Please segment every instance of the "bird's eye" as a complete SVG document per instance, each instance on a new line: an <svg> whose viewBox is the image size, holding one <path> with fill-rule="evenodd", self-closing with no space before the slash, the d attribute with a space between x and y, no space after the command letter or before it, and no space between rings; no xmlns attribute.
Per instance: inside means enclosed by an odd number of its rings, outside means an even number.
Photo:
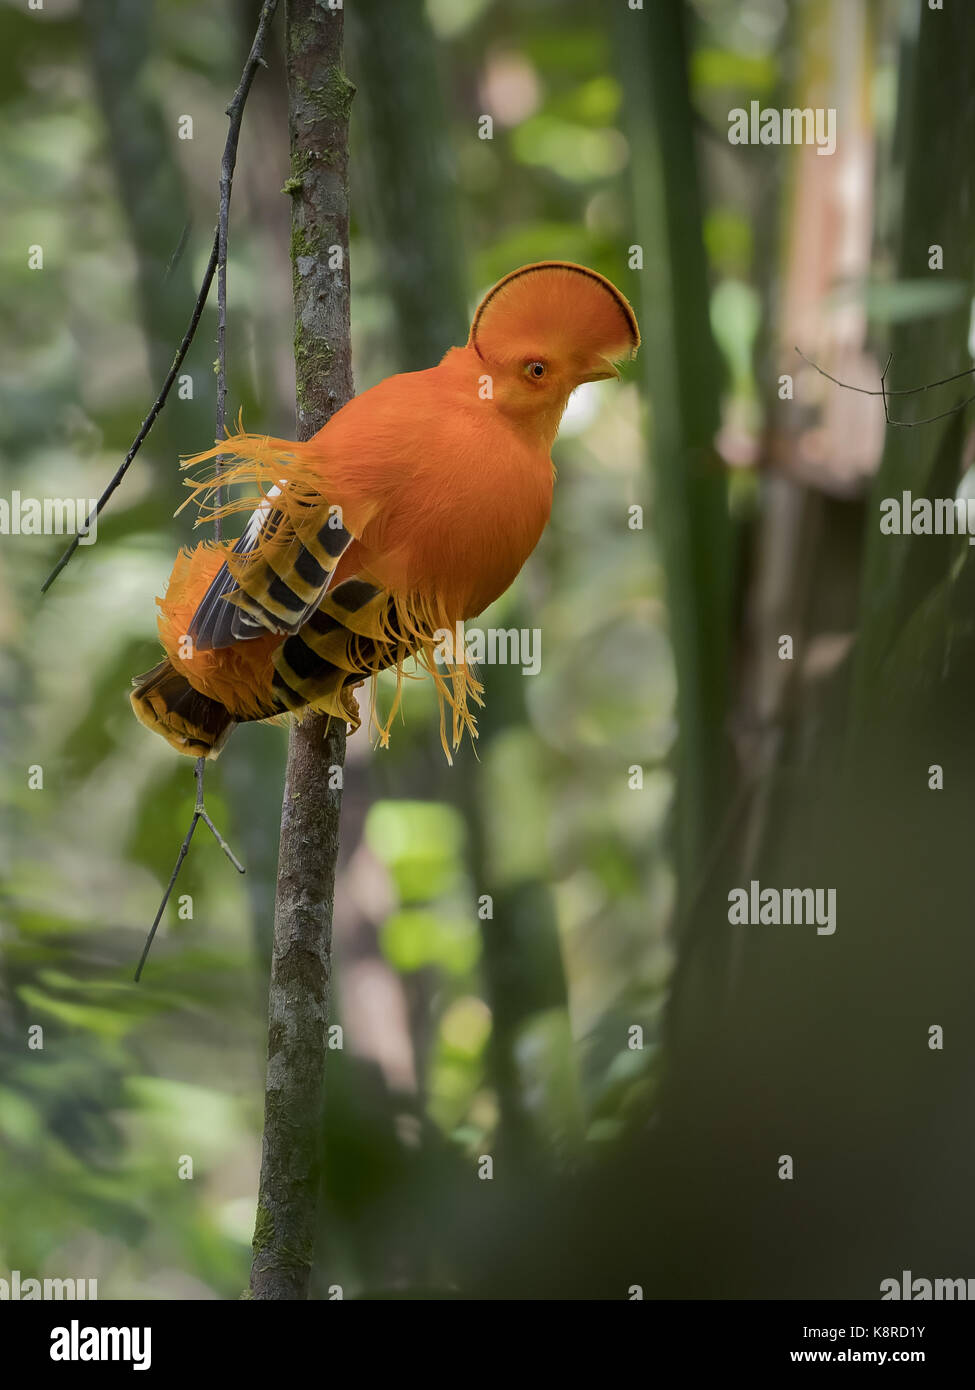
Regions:
<svg viewBox="0 0 975 1390"><path fill-rule="evenodd" d="M532 361L527 364L525 368L525 374L529 377L537 380L543 377L546 369L544 363L537 361Z"/></svg>

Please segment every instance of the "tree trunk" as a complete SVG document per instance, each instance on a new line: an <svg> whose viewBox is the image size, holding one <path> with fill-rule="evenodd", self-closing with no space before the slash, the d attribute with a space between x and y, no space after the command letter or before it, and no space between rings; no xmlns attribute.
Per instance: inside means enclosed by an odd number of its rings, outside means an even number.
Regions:
<svg viewBox="0 0 975 1390"><path fill-rule="evenodd" d="M269 1004L269 1031L263 1150L251 1283L253 1298L294 1300L308 1297L319 1189L324 1070L331 957L331 932L346 733L344 723L312 714L291 728L282 815ZM292 250L298 438L309 439L351 395L348 244L348 123L353 89L343 71L343 15L311 0L287 0L286 47L291 147Z"/></svg>

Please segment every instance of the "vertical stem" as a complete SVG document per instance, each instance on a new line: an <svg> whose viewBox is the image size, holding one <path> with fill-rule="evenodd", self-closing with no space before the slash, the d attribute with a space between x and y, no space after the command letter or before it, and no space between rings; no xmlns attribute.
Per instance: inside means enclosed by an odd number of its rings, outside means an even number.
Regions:
<svg viewBox="0 0 975 1390"><path fill-rule="evenodd" d="M295 1300L307 1298L312 1263L320 1171L324 1067L331 958L331 935L341 796L340 778L329 770L343 767L346 731L342 722L311 714L291 729L282 816L269 1003L269 1035L262 1165L251 1280L253 1298ZM348 118L354 89L343 72L343 15L312 0L287 0L286 41L292 169L288 187L293 199L292 245L298 438L310 438L352 394L348 253Z"/></svg>
<svg viewBox="0 0 975 1390"><path fill-rule="evenodd" d="M903 63L899 105L904 112L905 157L897 280L937 280L942 273L929 269L930 248L937 243L944 251L944 276L968 286L955 305L895 324L889 344L893 358L886 386L904 389L970 367L969 335L972 270L972 209L975 198L975 171L969 158L959 159L959 150L970 150L975 139L975 93L969 77L975 55L975 16L970 7L949 7L944 12L921 8L918 40L910 62ZM885 661L920 600L946 573L954 557L950 548L925 545L926 538L896 545L879 531L879 506L884 497L950 495L956 486L962 447L958 439L967 417L951 417L916 430L888 428L882 464L876 473L868 504L861 592L861 623L855 659L851 736L862 740L884 698ZM920 418L952 406L969 392L964 384L916 398L892 413L901 418Z"/></svg>
<svg viewBox="0 0 975 1390"><path fill-rule="evenodd" d="M685 908L726 805L729 757L726 729L733 551L723 470L712 443L720 420L720 366L709 323L709 292L688 73L687 6L672 0L639 10L617 7L617 39L625 102L624 121L630 143L634 241L643 247L644 265L635 287L644 339L640 355L651 412L651 446L658 534L666 577L671 637L677 674L679 735L676 845L680 903Z"/></svg>
<svg viewBox="0 0 975 1390"><path fill-rule="evenodd" d="M397 371L423 370L435 364L449 345L465 343L469 327L463 245L458 229L456 180L450 168L446 110L438 71L436 42L423 0L357 0L349 7L348 52L358 85L357 126L362 151L356 155L357 216L365 222L382 258L385 286L393 306Z"/></svg>

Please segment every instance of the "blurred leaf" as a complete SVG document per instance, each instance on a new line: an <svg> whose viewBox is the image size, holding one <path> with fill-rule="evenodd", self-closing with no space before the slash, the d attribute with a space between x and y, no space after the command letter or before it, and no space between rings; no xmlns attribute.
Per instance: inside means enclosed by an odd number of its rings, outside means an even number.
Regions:
<svg viewBox="0 0 975 1390"><path fill-rule="evenodd" d="M512 147L518 160L527 165L545 166L568 181L583 183L617 174L625 166L628 154L626 141L619 131L609 128L593 128L542 113L524 120L511 134Z"/></svg>
<svg viewBox="0 0 975 1390"><path fill-rule="evenodd" d="M389 869L402 903L424 902L437 898L456 884L460 871L460 854L463 841L463 824L455 808L442 803L410 801L379 801L371 807L366 818L365 837L371 849Z"/></svg>
<svg viewBox="0 0 975 1390"><path fill-rule="evenodd" d="M405 972L413 971L429 966L438 966L448 974L462 976L467 975L476 963L480 953L480 939L475 925L463 919L445 919L431 912L409 910L395 913L385 921L381 934L382 950L395 969Z"/></svg>
<svg viewBox="0 0 975 1390"><path fill-rule="evenodd" d="M99 1036L114 1041L121 1040L138 1022L137 1018L112 1009L56 998L28 985L22 985L18 992L24 1003L41 1012L54 1017L73 1028L79 1028L93 1032Z"/></svg>
<svg viewBox="0 0 975 1390"><path fill-rule="evenodd" d="M749 99L771 92L778 78L778 64L772 54L748 54L728 49L700 48L693 53L691 63L692 82L695 88L739 88L744 97L746 93Z"/></svg>
<svg viewBox="0 0 975 1390"><path fill-rule="evenodd" d="M947 313L965 303L970 295L964 281L939 278L907 280L892 283L876 282L840 287L827 299L826 308L842 306L853 299L862 304L872 322L893 324L912 321ZM899 381L888 384L902 385Z"/></svg>

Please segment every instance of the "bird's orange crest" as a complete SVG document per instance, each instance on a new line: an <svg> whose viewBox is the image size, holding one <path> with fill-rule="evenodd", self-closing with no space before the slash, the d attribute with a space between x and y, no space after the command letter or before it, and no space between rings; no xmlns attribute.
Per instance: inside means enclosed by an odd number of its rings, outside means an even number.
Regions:
<svg viewBox="0 0 975 1390"><path fill-rule="evenodd" d="M505 364L533 354L556 352L586 361L615 363L634 357L641 339L632 305L610 281L589 268L568 262L550 261L525 266L504 277L485 295L474 316L468 343L488 362Z"/></svg>

